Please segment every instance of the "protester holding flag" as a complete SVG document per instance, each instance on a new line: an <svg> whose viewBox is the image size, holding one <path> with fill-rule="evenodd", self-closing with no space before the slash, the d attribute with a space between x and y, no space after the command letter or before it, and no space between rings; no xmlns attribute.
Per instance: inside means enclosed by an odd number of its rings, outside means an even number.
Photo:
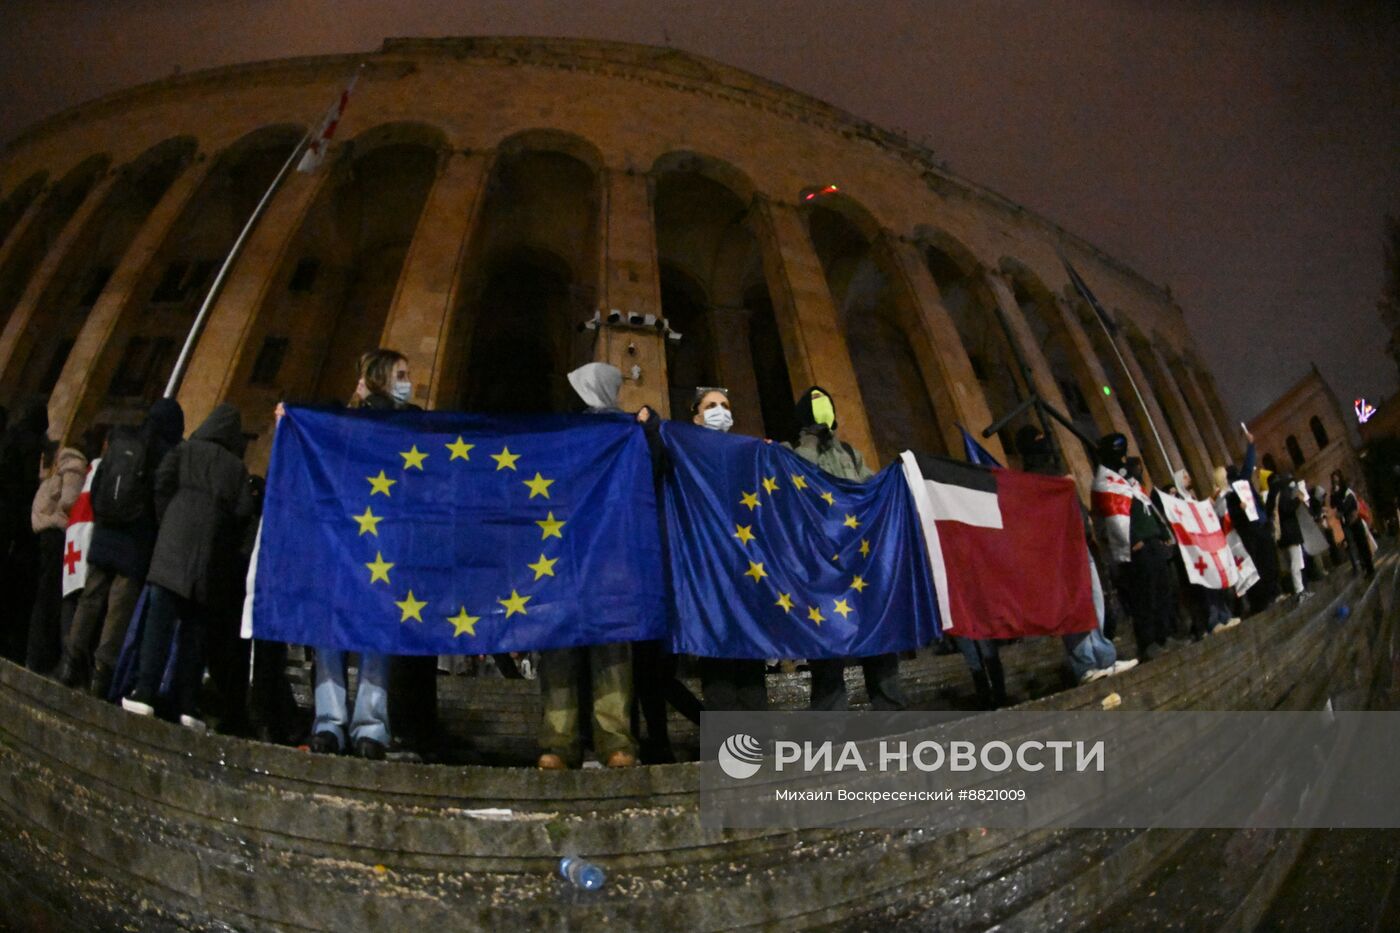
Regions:
<svg viewBox="0 0 1400 933"><path fill-rule="evenodd" d="M1250 606L1254 612L1259 612L1271 605L1280 595L1279 567L1271 520L1253 482L1256 465L1256 448L1252 434L1245 428L1243 432L1247 443L1244 459L1239 466L1232 464L1226 467L1227 487L1225 491L1225 500L1232 527L1238 534L1259 576L1259 582L1249 589Z"/></svg>
<svg viewBox="0 0 1400 933"><path fill-rule="evenodd" d="M1238 584L1239 572L1214 506L1196 500L1193 478L1186 469L1174 473L1176 490L1180 500L1167 499L1167 517L1177 535L1179 545L1183 550L1183 566L1190 593L1194 596L1197 609L1193 619L1193 638L1197 639L1221 629L1238 625L1241 621L1232 614L1230 606L1230 588ZM1192 549L1193 556L1187 556L1187 549Z"/></svg>
<svg viewBox="0 0 1400 933"><path fill-rule="evenodd" d="M181 441L184 429L184 413L175 399L163 398L154 402L140 429L120 428L112 430L99 471L94 474L91 495L94 518L87 577L75 614L59 679L68 686L89 687L94 696L107 697L118 657L146 577L157 532L153 478L164 457Z"/></svg>
<svg viewBox="0 0 1400 933"><path fill-rule="evenodd" d="M540 742L543 751L536 764L543 770L561 770L581 764L582 754L579 724L580 678L586 666L591 675L594 748L600 761L612 769L636 765L637 744L630 727L630 712L633 700L633 689L630 645L624 641L606 644L544 651L540 655L539 678L543 695L543 725ZM606 363L589 363L568 373L568 382L592 413L622 412L617 401L622 384L622 372Z"/></svg>
<svg viewBox="0 0 1400 933"><path fill-rule="evenodd" d="M1167 648L1174 621L1176 602L1172 566L1175 539L1169 525L1151 499L1150 480L1143 470L1140 458L1130 457L1125 462L1129 478L1141 494L1134 498L1129 518L1130 562L1129 566L1131 607L1139 656L1142 660L1151 660Z"/></svg>
<svg viewBox="0 0 1400 933"><path fill-rule="evenodd" d="M823 388L813 385L796 400L796 416L799 432L796 444L786 446L827 473L842 479L864 482L875 476L858 451L848 443L838 438L835 402ZM908 705L899 679L897 654L890 653L860 659L870 702L875 710L904 710ZM849 707L844 675L845 659L812 659L810 663L812 680L810 705L813 710L843 710Z"/></svg>
<svg viewBox="0 0 1400 933"><path fill-rule="evenodd" d="M37 570L37 591L29 626L26 666L31 670L47 673L57 664L61 656L60 620L63 595L63 553L69 513L81 493L88 466L88 456L82 451L68 446L59 451L54 443L44 451L45 477L35 496L31 513L31 524L39 540L39 562Z"/></svg>

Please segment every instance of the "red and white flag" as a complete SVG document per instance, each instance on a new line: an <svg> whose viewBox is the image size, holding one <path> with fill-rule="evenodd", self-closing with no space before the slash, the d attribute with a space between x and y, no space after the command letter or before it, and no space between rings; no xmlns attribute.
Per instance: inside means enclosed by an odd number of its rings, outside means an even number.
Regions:
<svg viewBox="0 0 1400 933"><path fill-rule="evenodd" d="M348 105L348 101L358 79L358 71L351 79L336 101L327 112L322 122L313 136L297 166L297 170L304 173L313 172L324 160L330 143Z"/></svg>
<svg viewBox="0 0 1400 933"><path fill-rule="evenodd" d="M1242 596L1261 578L1237 531L1233 528L1226 501L1226 493L1222 492L1214 501L1214 509L1226 538L1228 546L1238 572L1238 579L1234 585L1236 594ZM1240 501L1249 503L1248 512L1253 512L1253 496L1242 496Z"/></svg>
<svg viewBox="0 0 1400 933"><path fill-rule="evenodd" d="M1162 508L1175 536L1189 580L1193 584L1209 588L1222 590L1235 587L1239 579L1239 568L1231 551L1226 535L1211 503L1177 497L1159 491Z"/></svg>
<svg viewBox="0 0 1400 933"><path fill-rule="evenodd" d="M1079 500L1072 480L985 467L905 452L902 456L905 475L913 494L930 561L943 632L973 639L1072 634L1097 627Z"/></svg>
<svg viewBox="0 0 1400 933"><path fill-rule="evenodd" d="M85 585L87 573L87 556L93 532L93 513L91 501L91 488L94 476L101 459L97 457L89 465L81 492L70 510L62 559L62 592L64 597L81 590Z"/></svg>
<svg viewBox="0 0 1400 933"><path fill-rule="evenodd" d="M1100 525L1101 539L1106 547L1111 561L1116 564L1127 563L1131 558L1130 525L1131 506L1135 499L1150 508L1150 502L1135 483L1105 466L1100 465L1092 486L1091 499L1094 514Z"/></svg>

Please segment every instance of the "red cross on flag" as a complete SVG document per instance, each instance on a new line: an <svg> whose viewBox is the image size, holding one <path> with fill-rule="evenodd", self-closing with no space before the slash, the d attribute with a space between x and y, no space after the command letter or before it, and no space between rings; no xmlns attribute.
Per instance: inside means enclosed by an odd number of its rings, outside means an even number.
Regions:
<svg viewBox="0 0 1400 933"><path fill-rule="evenodd" d="M1210 503L1180 498L1160 492L1161 505L1174 532L1190 583L1213 589L1224 589L1236 586L1239 580L1239 569L1219 519Z"/></svg>
<svg viewBox="0 0 1400 933"><path fill-rule="evenodd" d="M298 172L307 173L315 171L324 160L331 141L348 105L349 100L358 78L358 71L349 82L327 112L308 144L304 154L297 166Z"/></svg>
<svg viewBox="0 0 1400 933"><path fill-rule="evenodd" d="M91 502L91 486L100 458L90 462L80 495L71 507L65 537L62 578L62 592L65 597L81 590L85 584L87 572L87 555L93 532L93 512Z"/></svg>

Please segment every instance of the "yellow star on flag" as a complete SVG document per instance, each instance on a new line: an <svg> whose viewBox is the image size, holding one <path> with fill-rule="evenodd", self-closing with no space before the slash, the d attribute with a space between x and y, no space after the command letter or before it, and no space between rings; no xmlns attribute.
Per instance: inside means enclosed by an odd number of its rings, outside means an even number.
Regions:
<svg viewBox="0 0 1400 933"><path fill-rule="evenodd" d="M474 627L480 618L468 614L463 605L456 616L446 618L447 622L455 627L454 638L460 636L465 633L475 637Z"/></svg>
<svg viewBox="0 0 1400 933"><path fill-rule="evenodd" d="M766 572L762 563L756 563L751 561L749 564L749 569L744 574L750 576L757 582L767 576Z"/></svg>
<svg viewBox="0 0 1400 933"><path fill-rule="evenodd" d="M740 504L748 507L751 511L760 505L756 492L752 493L745 492L742 496Z"/></svg>
<svg viewBox="0 0 1400 933"><path fill-rule="evenodd" d="M353 519L359 523L359 535L369 533L377 536L377 524L384 518L374 516L370 507L368 505L363 515L352 516Z"/></svg>
<svg viewBox="0 0 1400 933"><path fill-rule="evenodd" d="M542 528L542 540L546 539L552 536L562 538L561 528L567 523L561 520L555 520L551 510L547 515L547 519L537 521L536 524Z"/></svg>
<svg viewBox="0 0 1400 933"><path fill-rule="evenodd" d="M789 595L785 593L781 593L775 604L783 609L785 613L790 613L794 605Z"/></svg>
<svg viewBox="0 0 1400 933"><path fill-rule="evenodd" d="M396 564L384 561L382 553L377 552L375 561L364 565L371 571L371 577L369 582L372 584L377 581L381 580L387 584L391 583L390 582L388 571L393 568Z"/></svg>
<svg viewBox="0 0 1400 933"><path fill-rule="evenodd" d="M839 599L835 601L834 612L841 614L844 620L853 610L845 599Z"/></svg>
<svg viewBox="0 0 1400 933"><path fill-rule="evenodd" d="M855 516L851 514L846 514L843 522L844 526L853 529L857 528L859 526L859 522Z"/></svg>
<svg viewBox="0 0 1400 933"><path fill-rule="evenodd" d="M814 606L808 609L808 618L813 622L819 626L825 619L818 608Z"/></svg>
<svg viewBox="0 0 1400 933"><path fill-rule="evenodd" d="M823 492L820 496L829 506L834 505L835 501L834 496L829 492Z"/></svg>
<svg viewBox="0 0 1400 933"><path fill-rule="evenodd" d="M808 485L805 477L800 474L792 474L791 477L792 482L795 488L800 490L808 488Z"/></svg>
<svg viewBox="0 0 1400 933"><path fill-rule="evenodd" d="M451 453L450 460L462 459L469 461L469 454L475 445L465 443L460 435L459 435L455 442L444 445Z"/></svg>
<svg viewBox="0 0 1400 933"><path fill-rule="evenodd" d="M372 496L377 493L381 493L388 497L390 496L390 487L396 483L396 480L389 479L382 469L376 477L366 477L372 488L370 495Z"/></svg>
<svg viewBox="0 0 1400 933"><path fill-rule="evenodd" d="M503 447L502 453L490 455L497 463L497 471L505 469L517 470L515 463L520 457L520 455L511 453L507 447Z"/></svg>
<svg viewBox="0 0 1400 933"><path fill-rule="evenodd" d="M762 484L764 490L770 494L776 491L779 487L775 477L768 477L763 479Z"/></svg>
<svg viewBox="0 0 1400 933"><path fill-rule="evenodd" d="M408 452L400 452L399 454L404 460L404 469L416 468L422 472L423 466L423 461L427 458L428 454L418 450L415 443Z"/></svg>
<svg viewBox="0 0 1400 933"><path fill-rule="evenodd" d="M863 592L863 589L868 585L861 575L855 575L850 585L850 587L858 592Z"/></svg>
<svg viewBox="0 0 1400 933"><path fill-rule="evenodd" d="M529 498L532 499L538 496L542 496L547 499L549 498L548 488L556 481L543 478L541 474L537 472L532 480L521 481L531 490Z"/></svg>
<svg viewBox="0 0 1400 933"><path fill-rule="evenodd" d="M554 564L558 562L558 558L548 559L542 553L537 562L526 566L535 572L535 580L538 581L543 576L547 575L552 577L555 576L554 569Z"/></svg>
<svg viewBox="0 0 1400 933"><path fill-rule="evenodd" d="M739 539L744 546L756 538L752 531L752 525L746 526L736 524L736 532L733 536Z"/></svg>
<svg viewBox="0 0 1400 933"><path fill-rule="evenodd" d="M862 539L861 544L859 549L862 556L868 556L870 552L870 545L868 539Z"/></svg>
<svg viewBox="0 0 1400 933"><path fill-rule="evenodd" d="M417 600L410 589L405 600L394 604L401 610L401 623L406 622L411 618L420 623L424 622L420 611L428 604L424 601Z"/></svg>
<svg viewBox="0 0 1400 933"><path fill-rule="evenodd" d="M526 610L526 603L533 597L529 596L521 596L517 591L513 589L510 597L506 598L498 599L498 603L505 607L506 611L506 619L517 613L523 615L528 614Z"/></svg>

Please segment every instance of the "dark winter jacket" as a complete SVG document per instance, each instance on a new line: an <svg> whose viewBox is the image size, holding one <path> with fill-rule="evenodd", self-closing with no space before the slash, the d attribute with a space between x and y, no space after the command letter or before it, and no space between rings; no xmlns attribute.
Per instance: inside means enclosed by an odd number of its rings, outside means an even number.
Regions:
<svg viewBox="0 0 1400 933"><path fill-rule="evenodd" d="M0 542L7 543L20 535L32 535L30 524L30 510L40 483L40 462L48 427L47 403L37 397L27 402L17 417L0 438Z"/></svg>
<svg viewBox="0 0 1400 933"><path fill-rule="evenodd" d="M1302 546L1303 539L1298 511L1302 504L1297 493L1291 482L1279 482L1277 491L1271 494L1277 501L1279 536L1278 540L1281 547Z"/></svg>
<svg viewBox="0 0 1400 933"><path fill-rule="evenodd" d="M153 493L142 517L134 523L118 526L95 520L92 540L89 550L89 563L128 578L138 580L145 579L156 535L157 523ZM184 432L184 416L179 404L172 399L162 398L153 404L140 430L146 446L147 459L146 470L152 481L165 456L180 443Z"/></svg>
<svg viewBox="0 0 1400 933"><path fill-rule="evenodd" d="M160 525L147 580L207 607L217 600L236 600L240 584L238 550L243 525L253 514L255 505L242 455L245 445L239 412L233 405L219 404L200 428L165 457L155 475L155 498Z"/></svg>

